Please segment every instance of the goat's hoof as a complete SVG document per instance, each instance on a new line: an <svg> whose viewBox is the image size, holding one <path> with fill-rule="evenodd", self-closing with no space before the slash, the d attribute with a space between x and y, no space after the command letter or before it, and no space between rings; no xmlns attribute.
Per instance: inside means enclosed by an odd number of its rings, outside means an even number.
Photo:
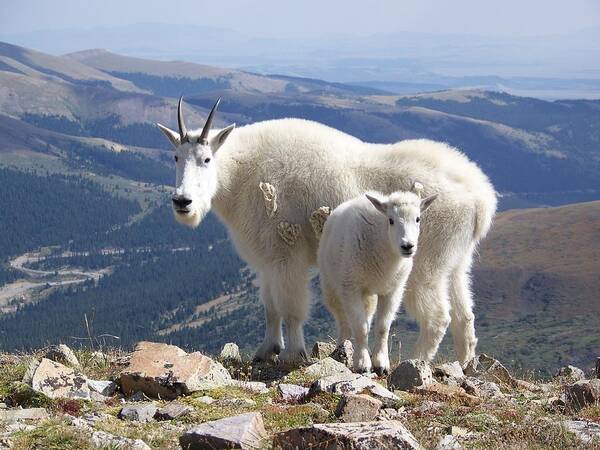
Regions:
<svg viewBox="0 0 600 450"><path fill-rule="evenodd" d="M380 367L374 367L373 370L377 375L378 376L386 376L389 374L389 370L388 368Z"/></svg>

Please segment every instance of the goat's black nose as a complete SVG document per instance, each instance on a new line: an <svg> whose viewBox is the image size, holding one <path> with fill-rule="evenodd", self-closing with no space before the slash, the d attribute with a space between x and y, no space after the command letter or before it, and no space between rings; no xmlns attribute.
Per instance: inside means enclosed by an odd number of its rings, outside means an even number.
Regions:
<svg viewBox="0 0 600 450"><path fill-rule="evenodd" d="M179 208L184 208L191 204L192 200L184 197L178 196L172 196L172 201L175 206Z"/></svg>
<svg viewBox="0 0 600 450"><path fill-rule="evenodd" d="M401 245L402 250L409 252L414 248L414 244L410 243L405 244Z"/></svg>

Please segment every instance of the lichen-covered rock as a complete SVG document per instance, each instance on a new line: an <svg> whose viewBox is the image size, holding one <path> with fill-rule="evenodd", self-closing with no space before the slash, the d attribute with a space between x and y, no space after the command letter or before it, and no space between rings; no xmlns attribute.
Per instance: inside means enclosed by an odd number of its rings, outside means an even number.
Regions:
<svg viewBox="0 0 600 450"><path fill-rule="evenodd" d="M73 368L65 366L57 362L43 358L36 369L32 379L32 389L43 394L52 399L61 398L83 399L88 400L92 398L90 389L84 376L76 372Z"/></svg>
<svg viewBox="0 0 600 450"><path fill-rule="evenodd" d="M130 449L133 450L151 450L150 446L140 439L131 439L115 435L102 431L94 431L91 437L91 441L94 446L98 448Z"/></svg>
<svg viewBox="0 0 600 450"><path fill-rule="evenodd" d="M481 354L476 356L468 362L464 369L465 375L478 378L496 383L501 382L512 386L516 385L515 381L506 368L496 359L485 354Z"/></svg>
<svg viewBox="0 0 600 450"><path fill-rule="evenodd" d="M132 421L143 422L147 422L152 421L157 411L157 406L153 403L150 402L146 403L138 403L131 405L127 405L123 407L119 413L119 418Z"/></svg>
<svg viewBox="0 0 600 450"><path fill-rule="evenodd" d="M247 413L241 415L230 417L224 419L203 423L189 430L182 435L179 440L182 448L187 450L206 449L224 449L228 448L251 449L260 448L266 436L266 432L264 428L262 417L260 413Z"/></svg>
<svg viewBox="0 0 600 450"><path fill-rule="evenodd" d="M339 401L335 414L342 422L366 422L375 420L383 404L380 400L374 398L368 395L360 394L345 394Z"/></svg>
<svg viewBox="0 0 600 450"><path fill-rule="evenodd" d="M575 434L584 444L600 443L600 424L585 420L566 420L562 422L562 424L566 430Z"/></svg>
<svg viewBox="0 0 600 450"><path fill-rule="evenodd" d="M311 357L321 360L325 358L330 356L334 352L336 348L336 344L332 342L325 342L317 341L313 346L311 353Z"/></svg>
<svg viewBox="0 0 600 450"><path fill-rule="evenodd" d="M160 343L140 342L134 351L128 366L121 372L120 379L122 390L127 395L139 391L151 397L159 397L165 399L174 399L183 394L188 394L203 389L207 389L224 386L231 382L231 377L229 373L221 364L198 352L188 353L176 346Z"/></svg>
<svg viewBox="0 0 600 450"><path fill-rule="evenodd" d="M330 357L326 357L326 358L303 369L302 370L305 374L318 377L325 377L337 374L348 374L352 372L343 364L337 361Z"/></svg>
<svg viewBox="0 0 600 450"><path fill-rule="evenodd" d="M234 343L226 343L223 347L221 351L220 356L221 361L228 364L238 365L242 363L242 359L240 353L238 345Z"/></svg>
<svg viewBox="0 0 600 450"><path fill-rule="evenodd" d="M593 379L591 380L582 380L570 385L565 388L565 397L568 408L574 411L578 411L582 408L600 403L600 379Z"/></svg>
<svg viewBox="0 0 600 450"><path fill-rule="evenodd" d="M301 401L308 395L309 389L305 387L293 384L280 383L277 387L278 393L280 394L282 401L292 402L296 402Z"/></svg>
<svg viewBox="0 0 600 450"><path fill-rule="evenodd" d="M158 409L155 414L154 418L159 421L170 420L190 414L194 409L194 408L188 405L175 401L173 401Z"/></svg>
<svg viewBox="0 0 600 450"><path fill-rule="evenodd" d="M47 348L44 354L44 357L53 361L58 362L65 365L78 368L80 364L77 358L74 353L67 345L63 344L53 345Z"/></svg>
<svg viewBox="0 0 600 450"><path fill-rule="evenodd" d="M577 367L570 365L561 368L557 371L556 377L566 381L575 382L580 381L585 379L585 375L584 371Z"/></svg>
<svg viewBox="0 0 600 450"><path fill-rule="evenodd" d="M306 448L315 449L352 449L359 450L418 449L422 448L411 433L398 421L375 421L371 422L345 423L316 424L311 426L293 429L277 434L274 439L274 447L286 450L294 450Z"/></svg>
<svg viewBox="0 0 600 450"><path fill-rule="evenodd" d="M425 361L419 360L405 360L400 363L389 375L387 379L388 385L391 389L408 390L412 389L416 387L424 386L434 383L433 376L430 366Z"/></svg>
<svg viewBox="0 0 600 450"><path fill-rule="evenodd" d="M353 366L353 357L354 351L352 342L349 340L345 340L343 343L337 346L330 356L337 361L338 361L350 368Z"/></svg>

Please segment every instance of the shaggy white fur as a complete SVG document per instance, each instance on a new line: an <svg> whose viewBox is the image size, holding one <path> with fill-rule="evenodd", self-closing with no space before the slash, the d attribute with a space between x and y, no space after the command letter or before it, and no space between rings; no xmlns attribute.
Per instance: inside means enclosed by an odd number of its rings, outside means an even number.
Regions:
<svg viewBox="0 0 600 450"><path fill-rule="evenodd" d="M354 369L360 372L371 371L371 360L368 349L368 335L373 315L376 309L373 358L374 371L380 375L388 373L390 368L388 346L388 339L390 327L402 300L403 292L413 264L413 257L416 252L422 214L435 199L435 195L422 200L417 194L410 192L396 192L387 197L382 194L372 192L343 203L335 209L325 223L318 250L318 262L322 289L326 305L336 320L339 345L352 336L354 343Z"/></svg>
<svg viewBox="0 0 600 450"><path fill-rule="evenodd" d="M424 184L423 195L439 194L421 228L421 249L415 257L413 271L407 283L404 304L419 324L421 333L416 348L416 357L431 360L450 323L459 360L465 361L474 355L476 341L474 329L469 276L473 252L490 227L496 208L496 194L488 179L477 166L461 153L445 144L426 140L409 140L387 145L367 143L334 129L314 122L297 119L283 119L256 123L232 131L232 127L210 133L207 145L193 140L177 145L177 133L163 130L176 146L177 166L176 195L191 199L191 203L184 208L174 205L176 220L196 227L211 207L226 225L238 252L260 275L260 296L265 308L266 324L265 340L256 353L258 358L269 359L283 348L282 321L286 324L287 337L281 358L292 363L306 357L303 328L309 312L308 269L315 265L318 240L310 223L311 213L322 206L334 207L371 189L386 193L402 190L410 190L416 180ZM265 208L265 197L259 183L271 184L277 194L277 212L270 217ZM283 222L298 226L294 246L282 240L278 226Z"/></svg>

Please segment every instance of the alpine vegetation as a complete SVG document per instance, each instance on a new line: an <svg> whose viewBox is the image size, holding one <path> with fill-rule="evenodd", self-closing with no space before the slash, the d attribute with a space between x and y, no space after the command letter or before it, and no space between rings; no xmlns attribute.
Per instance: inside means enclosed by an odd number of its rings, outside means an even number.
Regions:
<svg viewBox="0 0 600 450"><path fill-rule="evenodd" d="M401 303L404 289L413 265L413 257L416 252L422 213L429 207L437 195L433 195L423 200L413 192L396 192L387 197L379 193L369 193L343 203L333 211L325 224L318 250L318 263L322 288L326 305L335 318L339 344L352 337L355 343L354 368L361 373L371 371L371 360L368 349L368 335L373 316L376 311L373 358L374 371L380 375L389 372L388 338L391 324Z"/></svg>
<svg viewBox="0 0 600 450"><path fill-rule="evenodd" d="M386 193L411 190L417 180L425 185L422 196L439 195L427 212L428 218L421 227L421 240L425 243L414 259L412 272L407 282L404 302L409 312L420 324L420 335L416 348L416 358L432 360L449 324L452 331L459 361L465 362L474 356L476 344L469 279L472 257L478 243L488 233L496 208L496 193L486 175L463 154L445 144L428 140L407 140L392 144L370 144L319 123L297 119L284 119L259 122L236 129L232 125L220 130L210 130L218 102L212 109L202 130L186 130L180 101L178 109L179 132L159 126L175 147L176 185L172 205L176 220L190 226L197 226L211 208L226 225L237 251L259 275L261 300L265 309L266 322L265 339L256 354L257 359L271 359L281 351L280 359L288 363L297 363L306 357L303 327L309 313L309 268L317 264L318 233L313 229L314 213L335 208L343 202L372 190ZM282 322L286 323L286 341L282 335Z"/></svg>

